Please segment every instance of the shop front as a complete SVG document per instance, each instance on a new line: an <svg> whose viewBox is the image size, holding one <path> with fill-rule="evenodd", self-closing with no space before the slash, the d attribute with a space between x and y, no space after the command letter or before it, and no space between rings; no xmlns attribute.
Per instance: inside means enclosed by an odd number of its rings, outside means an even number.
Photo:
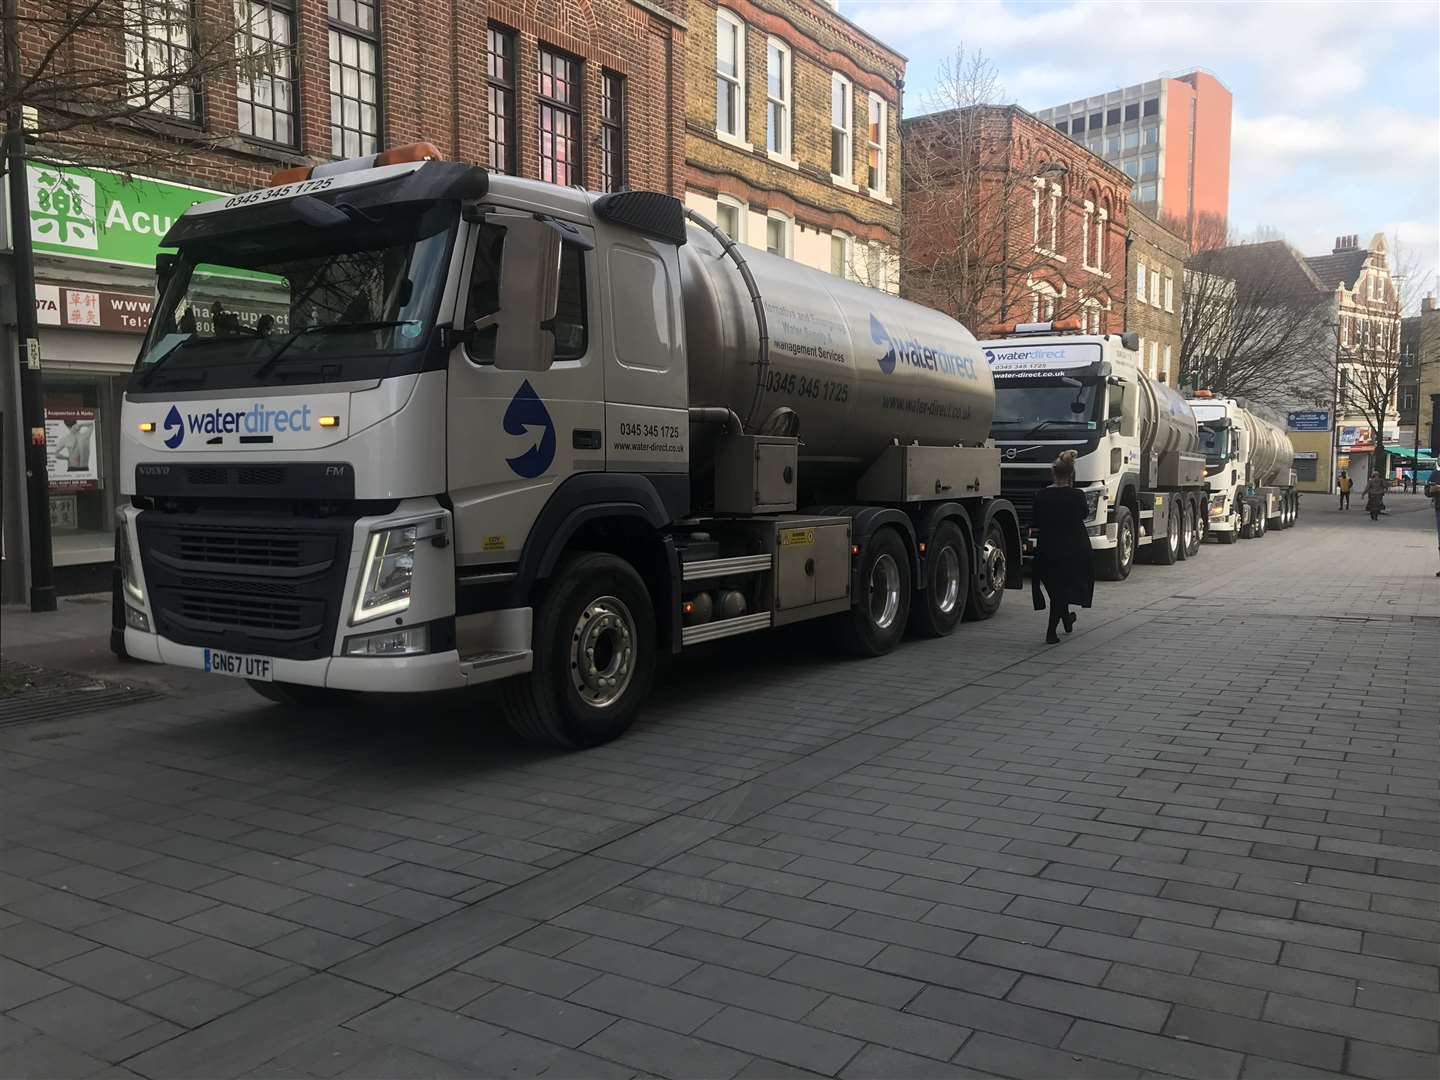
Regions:
<svg viewBox="0 0 1440 1080"><path fill-rule="evenodd" d="M45 434L55 583L60 595L108 589L113 549L114 507L120 500L118 421L126 380L136 358L153 303L154 260L164 233L186 207L219 194L210 190L98 170L30 164L28 168L30 231L35 252L36 312L45 408ZM3 563L0 567L0 597L6 602L26 601L29 575L22 431L19 416L13 289L7 288L4 345L7 375L0 390L3 485ZM14 272L7 252L3 276L7 286Z"/></svg>

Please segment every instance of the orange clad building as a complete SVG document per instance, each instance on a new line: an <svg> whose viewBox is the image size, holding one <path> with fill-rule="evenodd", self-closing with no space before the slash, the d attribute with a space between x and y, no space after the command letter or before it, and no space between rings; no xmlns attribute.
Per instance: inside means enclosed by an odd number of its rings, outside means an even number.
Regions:
<svg viewBox="0 0 1440 1080"><path fill-rule="evenodd" d="M1207 220L1222 224L1228 216L1232 94L1214 74L1198 69L1185 74L1158 79L1035 112L1037 117L1122 169L1132 180L1131 202L1195 242L1197 222L1203 234Z"/></svg>

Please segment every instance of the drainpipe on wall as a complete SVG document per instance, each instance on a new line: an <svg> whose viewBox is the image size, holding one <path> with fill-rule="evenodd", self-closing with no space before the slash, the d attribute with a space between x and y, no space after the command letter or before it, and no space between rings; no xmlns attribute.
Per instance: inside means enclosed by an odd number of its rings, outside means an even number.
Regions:
<svg viewBox="0 0 1440 1080"><path fill-rule="evenodd" d="M1130 261L1130 252L1134 239L1133 230L1127 229L1124 241L1124 252L1125 294L1127 299L1122 312L1122 333L1128 332L1129 302L1129 291L1131 287L1129 271Z"/></svg>

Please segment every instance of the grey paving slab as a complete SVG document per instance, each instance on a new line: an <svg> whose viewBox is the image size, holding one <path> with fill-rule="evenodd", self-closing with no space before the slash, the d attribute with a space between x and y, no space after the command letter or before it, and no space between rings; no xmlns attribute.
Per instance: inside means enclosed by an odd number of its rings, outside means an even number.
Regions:
<svg viewBox="0 0 1440 1080"><path fill-rule="evenodd" d="M1427 674L1440 648L1440 583L1415 558L1434 547L1420 514L1394 513L1373 526L1306 501L1300 527L1106 585L1061 646L1040 645L1040 622L1015 593L994 619L859 665L830 656L808 630L714 645L661 678L646 718L621 741L580 755L536 753L474 720L472 704L439 699L398 725L385 699L359 702L354 716L296 715L233 690L67 720L61 740L44 723L0 731L0 1038L8 1070L27 1075L395 1075L1005 1077L1389 1078L1435 1076L1440 985L1440 690ZM1228 657L1224 679L1195 664L1195 655ZM106 606L95 605L96 652L103 652Z"/></svg>

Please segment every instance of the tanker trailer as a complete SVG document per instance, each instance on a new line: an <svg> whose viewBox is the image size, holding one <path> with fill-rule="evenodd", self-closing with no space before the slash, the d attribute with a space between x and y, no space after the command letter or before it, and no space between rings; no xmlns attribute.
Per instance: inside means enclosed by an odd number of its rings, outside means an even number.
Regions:
<svg viewBox="0 0 1440 1080"><path fill-rule="evenodd" d="M1198 420L1205 457L1208 531L1219 543L1230 544L1239 539L1261 538L1272 528L1287 529L1298 519L1299 506L1293 448L1278 416L1261 406L1235 398L1218 398L1203 389L1189 402Z"/></svg>
<svg viewBox="0 0 1440 1080"><path fill-rule="evenodd" d="M1034 493L1051 482L1050 464L1064 449L1076 450L1076 483L1089 502L1088 530L1098 576L1108 580L1127 579L1138 555L1164 566L1198 554L1203 482L1198 430L1185 399L1144 372L1134 334L1084 335L1072 319L1048 323L1020 324L981 343L994 378L997 398L993 434L1002 455L1002 494L1018 507L1026 531Z"/></svg>
<svg viewBox="0 0 1440 1080"><path fill-rule="evenodd" d="M318 703L356 692L411 692L498 683L507 719L526 736L566 747L592 746L620 735L638 714L660 657L732 636L814 619L850 652L877 656L897 646L906 630L937 636L997 610L1004 588L1022 584L1015 509L999 496L999 453L987 443L994 389L974 338L955 321L902 300L733 243L669 196L639 192L601 195L487 173L417 144L362 159L287 170L268 188L197 204L168 231L151 328L127 389L122 420L123 506L117 551L128 654L246 681L271 701Z"/></svg>

